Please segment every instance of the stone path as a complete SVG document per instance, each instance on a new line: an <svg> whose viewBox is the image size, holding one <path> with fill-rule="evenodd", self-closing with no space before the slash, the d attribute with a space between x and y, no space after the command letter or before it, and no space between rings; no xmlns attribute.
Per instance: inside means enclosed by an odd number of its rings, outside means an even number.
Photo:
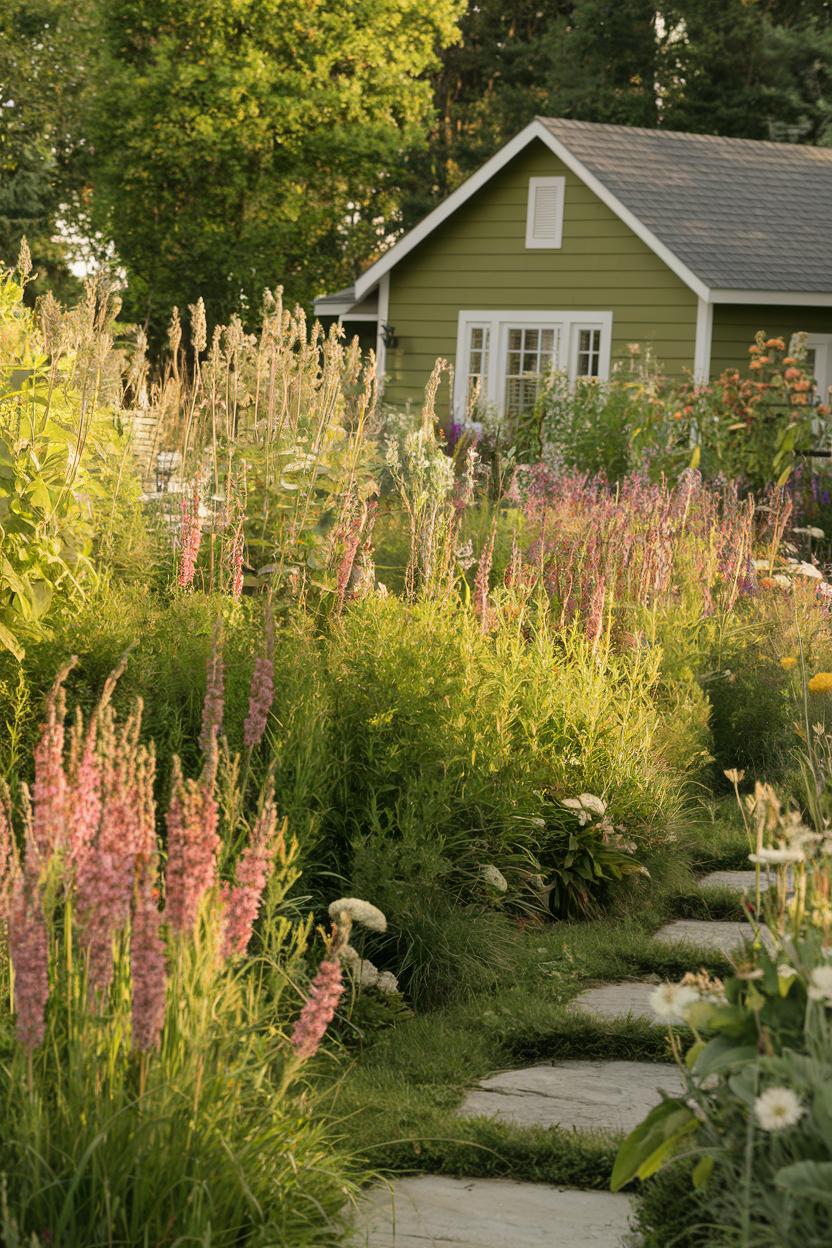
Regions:
<svg viewBox="0 0 832 1248"><path fill-rule="evenodd" d="M659 1022L650 1004L650 999L658 984L644 981L625 981L625 982L605 984L585 990L573 1001L572 1006L574 1010L590 1014L597 1018L617 1021L629 1018L646 1020L652 1023Z"/></svg>
<svg viewBox="0 0 832 1248"><path fill-rule="evenodd" d="M462 1179L443 1176L422 1176L397 1180L392 1190L379 1186L368 1193L361 1212L362 1228L352 1242L352 1248L562 1248L620 1248L628 1229L631 1204L627 1197L606 1192L569 1190L536 1183L521 1183L499 1179Z"/></svg>
<svg viewBox="0 0 832 1248"><path fill-rule="evenodd" d="M710 872L699 880L699 888L706 889L718 887L727 888L737 892L753 895L756 888L756 873L752 870L727 870ZM761 886L764 890L769 887L769 881L764 873L761 873Z"/></svg>
<svg viewBox="0 0 832 1248"><path fill-rule="evenodd" d="M684 1086L675 1065L627 1061L566 1061L498 1073L483 1081L466 1098L459 1112L465 1116L483 1116L520 1126L558 1127L567 1130L584 1130L598 1132L630 1132L661 1099L660 1088L672 1094L678 1094Z"/></svg>
<svg viewBox="0 0 832 1248"><path fill-rule="evenodd" d="M629 1197L596 1191L583 1191L498 1179L467 1179L428 1175L398 1179L391 1188L378 1186L367 1193L359 1213L357 1235L350 1248L621 1248L632 1243ZM662 1091L675 1095L684 1085L674 1065L627 1061L564 1061L495 1073L471 1089L459 1111L462 1116L483 1116L518 1126L614 1134L631 1130L661 1098ZM646 980L602 985L583 991L572 1007L600 1020L655 1019L648 999L657 985ZM678 920L661 927L655 938L668 944L687 943L732 957L754 933L749 923ZM699 882L703 889L720 886L752 894L755 884L753 871L713 872Z"/></svg>
<svg viewBox="0 0 832 1248"><path fill-rule="evenodd" d="M740 952L746 942L752 940L754 933L750 924L743 922L692 920L675 920L661 928L654 937L659 941L669 944L687 943L712 951L721 953L729 957ZM763 938L768 940L768 933L763 929Z"/></svg>

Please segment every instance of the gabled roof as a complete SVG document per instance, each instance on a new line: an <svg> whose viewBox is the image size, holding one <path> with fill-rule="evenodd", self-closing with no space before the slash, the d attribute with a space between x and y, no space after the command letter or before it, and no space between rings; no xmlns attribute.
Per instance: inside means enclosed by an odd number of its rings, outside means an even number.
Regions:
<svg viewBox="0 0 832 1248"><path fill-rule="evenodd" d="M832 303L832 148L715 137L550 118L537 118L356 280L355 295L362 299L406 255L536 138L543 142L701 298L739 302L747 293L754 301Z"/></svg>

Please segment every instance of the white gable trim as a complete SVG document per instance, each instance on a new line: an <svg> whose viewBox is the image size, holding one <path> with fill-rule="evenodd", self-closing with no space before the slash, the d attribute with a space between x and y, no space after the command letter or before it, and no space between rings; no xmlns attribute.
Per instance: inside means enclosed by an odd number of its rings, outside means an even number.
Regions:
<svg viewBox="0 0 832 1248"><path fill-rule="evenodd" d="M710 296L714 303L761 305L800 305L806 307L832 307L832 292L773 291L713 289Z"/></svg>
<svg viewBox="0 0 832 1248"><path fill-rule="evenodd" d="M539 120L535 119L492 157L416 227L405 235L357 280L355 286L356 300L364 298L386 274L535 139L539 139L621 220L700 298L709 298L709 288L588 170Z"/></svg>

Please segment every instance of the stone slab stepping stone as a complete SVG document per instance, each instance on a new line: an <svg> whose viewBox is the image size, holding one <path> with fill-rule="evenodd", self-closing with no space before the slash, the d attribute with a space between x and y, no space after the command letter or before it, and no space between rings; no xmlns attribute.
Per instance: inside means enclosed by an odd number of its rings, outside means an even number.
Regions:
<svg viewBox="0 0 832 1248"><path fill-rule="evenodd" d="M647 982L622 982L601 985L584 991L571 1004L573 1009L600 1018L613 1021L622 1021L629 1018L647 1021L652 1024L666 1026L664 1022L658 1019L650 1004L650 997L659 984Z"/></svg>
<svg viewBox="0 0 832 1248"><path fill-rule="evenodd" d="M460 1110L464 1116L483 1116L525 1127L557 1127L608 1133L631 1131L660 1100L659 1088L675 1095L682 1090L681 1076L674 1065L625 1061L565 1061L497 1073L484 1080L468 1094Z"/></svg>
<svg viewBox="0 0 832 1248"><path fill-rule="evenodd" d="M604 1192L563 1189L547 1185L499 1179L467 1179L427 1175L396 1180L392 1190L378 1186L369 1191L358 1210L358 1229L350 1240L351 1248L622 1248L628 1233L631 1208L629 1197Z"/></svg>
<svg viewBox="0 0 832 1248"><path fill-rule="evenodd" d="M753 938L753 930L750 924L743 922L695 920L677 920L662 927L655 935L656 940L669 944L689 943L730 956L740 951L745 941ZM770 937L764 928L763 933L766 943L770 943Z"/></svg>
<svg viewBox="0 0 832 1248"><path fill-rule="evenodd" d="M706 889L718 887L729 888L734 891L753 895L756 888L756 873L752 870L723 870L709 873L699 880L699 888ZM766 877L765 873L761 873L761 887L764 889L769 887L769 882Z"/></svg>

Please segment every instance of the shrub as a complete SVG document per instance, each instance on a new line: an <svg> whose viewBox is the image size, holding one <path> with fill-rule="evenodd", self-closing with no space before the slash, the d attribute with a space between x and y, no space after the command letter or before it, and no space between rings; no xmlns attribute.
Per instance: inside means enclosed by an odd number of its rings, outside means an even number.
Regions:
<svg viewBox="0 0 832 1248"><path fill-rule="evenodd" d="M501 925L493 919L481 940L464 917L541 906L554 895L559 914L593 909L615 879L613 860L624 870L637 870L644 852L669 843L682 794L681 774L665 761L661 715L653 699L659 675L658 653L641 652L617 658L609 648L595 648L576 630L559 636L549 625L545 610L527 608L520 622L511 611L497 612L489 632L472 612L450 601L406 605L394 599L374 597L355 604L339 623L330 646L336 747L341 761L324 838L333 869L345 872L355 888L383 899L397 940L396 956L413 981L426 978L472 987L478 975L475 962L490 976L498 963ZM610 810L608 827L583 826L562 800L587 791L604 797ZM487 883L482 868L494 866L507 882L505 894ZM633 851L619 855L616 845L620 837L633 843Z"/></svg>

